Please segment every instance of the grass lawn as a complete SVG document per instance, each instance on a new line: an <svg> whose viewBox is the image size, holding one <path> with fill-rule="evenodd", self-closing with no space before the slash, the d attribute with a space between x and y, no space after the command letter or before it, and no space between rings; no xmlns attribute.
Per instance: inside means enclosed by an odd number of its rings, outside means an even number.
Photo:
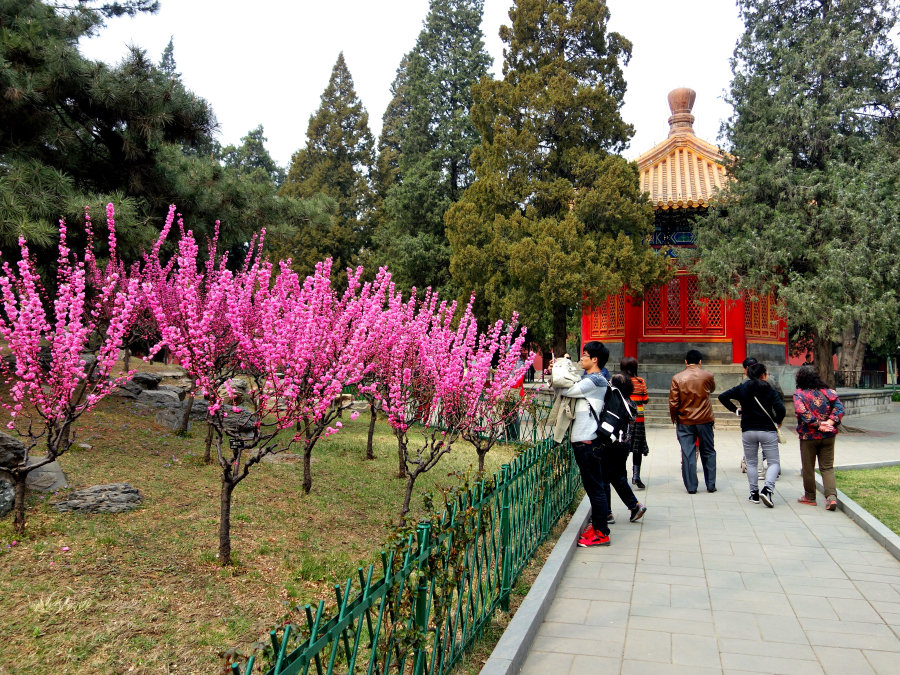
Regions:
<svg viewBox="0 0 900 675"><path fill-rule="evenodd" d="M837 487L877 518L895 533L900 535L900 466L871 469L843 471L836 471Z"/></svg>
<svg viewBox="0 0 900 675"><path fill-rule="evenodd" d="M242 650L263 637L292 604L334 599L333 584L355 573L356 567L375 561L402 504L404 481L397 479L396 445L385 422L377 424L376 461L364 461L367 415L345 423L344 431L320 442L314 452L312 494L301 493L302 464L261 464L235 489L232 513L232 544L236 566L224 570L216 563L219 490L218 466L202 464L204 424L196 425L190 438L181 438L153 422L153 414L124 399L109 398L80 421L77 442L89 444L91 449L75 447L60 459L72 490L102 483L127 482L141 490L145 501L137 511L119 515L59 514L49 506L58 495L29 497L26 536L14 546L11 515L0 522L0 673L90 672L95 673L214 673L223 662L220 652L234 647ZM419 479L416 493L457 480L449 473L478 465L474 450L461 441L436 469ZM488 473L514 458L513 449L499 445L486 456ZM422 509L422 499L414 498L414 509Z"/></svg>

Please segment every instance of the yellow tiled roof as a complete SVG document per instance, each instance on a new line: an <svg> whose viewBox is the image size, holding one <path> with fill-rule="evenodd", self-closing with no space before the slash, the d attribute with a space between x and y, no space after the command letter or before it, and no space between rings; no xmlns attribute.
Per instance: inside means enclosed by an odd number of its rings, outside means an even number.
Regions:
<svg viewBox="0 0 900 675"><path fill-rule="evenodd" d="M666 140L639 156L636 161L640 172L641 190L648 193L654 208L670 209L707 206L714 198L714 190L723 188L727 180L723 163L723 156L718 148L694 135L692 125L694 119L690 112L693 101L693 90L682 89L673 91L669 97L673 115L670 119L670 135Z"/></svg>

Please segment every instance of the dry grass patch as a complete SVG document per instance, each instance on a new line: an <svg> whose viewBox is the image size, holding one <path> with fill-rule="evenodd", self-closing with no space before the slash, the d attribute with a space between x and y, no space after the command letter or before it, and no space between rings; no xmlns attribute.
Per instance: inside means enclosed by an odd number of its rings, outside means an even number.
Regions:
<svg viewBox="0 0 900 675"><path fill-rule="evenodd" d="M137 511L118 515L59 514L49 505L63 495L29 497L26 538L14 545L11 516L0 522L0 672L31 673L87 671L98 673L144 672L215 673L222 649L244 647L264 636L291 604L333 599L333 584L355 573L356 567L375 561L402 504L404 481L397 479L396 445L385 422L378 422L374 462L364 460L368 416L346 422L343 432L320 442L314 453L312 494L303 496L301 464L262 464L235 490L232 518L233 567L224 569L216 562L220 478L218 466L202 464L204 425L196 425L190 437L182 438L153 422L153 413L123 399L110 398L81 420L77 442L89 444L91 449L75 447L60 459L72 490L103 483L128 482L143 492L144 502ZM473 449L460 442L435 470L419 479L417 494L452 480L448 472L471 469L478 461ZM500 445L487 455L489 473L514 457L513 450Z"/></svg>

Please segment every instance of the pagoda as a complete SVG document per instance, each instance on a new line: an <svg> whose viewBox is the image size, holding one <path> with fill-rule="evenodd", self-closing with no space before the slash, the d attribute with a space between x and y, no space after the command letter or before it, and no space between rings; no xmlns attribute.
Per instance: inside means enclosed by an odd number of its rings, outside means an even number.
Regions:
<svg viewBox="0 0 900 675"><path fill-rule="evenodd" d="M623 356L636 356L642 366L656 364L680 368L687 349L696 348L703 354L704 365L732 366L750 355L771 365L785 365L787 357L787 331L785 323L776 314L773 298L745 296L738 300L705 298L699 294L697 277L689 272L685 262L680 262L686 250L694 248L694 228L700 225L716 195L727 180L720 149L694 135L692 108L697 94L692 89L678 88L668 94L670 110L668 138L637 158L642 191L648 194L653 207L655 227L649 244L661 255L667 256L676 270L675 277L663 286L649 289L642 298L625 290L607 297L596 307L585 307L582 316L582 343L599 339L611 349L610 363L616 366Z"/></svg>

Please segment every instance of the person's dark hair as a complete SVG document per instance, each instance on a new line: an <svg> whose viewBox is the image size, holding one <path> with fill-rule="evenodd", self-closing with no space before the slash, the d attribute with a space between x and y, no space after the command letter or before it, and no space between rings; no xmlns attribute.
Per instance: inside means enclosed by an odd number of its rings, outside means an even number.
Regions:
<svg viewBox="0 0 900 675"><path fill-rule="evenodd" d="M753 396L757 396L771 386L768 382L761 379L767 372L766 366L762 363L754 362L747 367L747 374L749 378L748 393Z"/></svg>
<svg viewBox="0 0 900 675"><path fill-rule="evenodd" d="M695 349L690 349L687 353L685 357L685 362L688 364L699 364L702 359L702 355L700 351Z"/></svg>
<svg viewBox="0 0 900 675"><path fill-rule="evenodd" d="M634 357L624 357L620 363L620 370L630 377L637 377L638 367L638 360Z"/></svg>
<svg viewBox="0 0 900 675"><path fill-rule="evenodd" d="M758 363L757 359L750 357L746 357L742 362L742 366L746 371L750 366Z"/></svg>
<svg viewBox="0 0 900 675"><path fill-rule="evenodd" d="M602 368L605 367L609 359L609 350L602 342L596 341L589 341L583 347L583 351L587 353L590 358L596 358L598 368Z"/></svg>
<svg viewBox="0 0 900 675"><path fill-rule="evenodd" d="M634 387L629 375L623 372L612 375L611 382L625 397L629 397L634 392Z"/></svg>
<svg viewBox="0 0 900 675"><path fill-rule="evenodd" d="M798 389L808 390L825 389L829 388L827 384L820 378L814 366L801 366L797 372L796 377L796 385Z"/></svg>

